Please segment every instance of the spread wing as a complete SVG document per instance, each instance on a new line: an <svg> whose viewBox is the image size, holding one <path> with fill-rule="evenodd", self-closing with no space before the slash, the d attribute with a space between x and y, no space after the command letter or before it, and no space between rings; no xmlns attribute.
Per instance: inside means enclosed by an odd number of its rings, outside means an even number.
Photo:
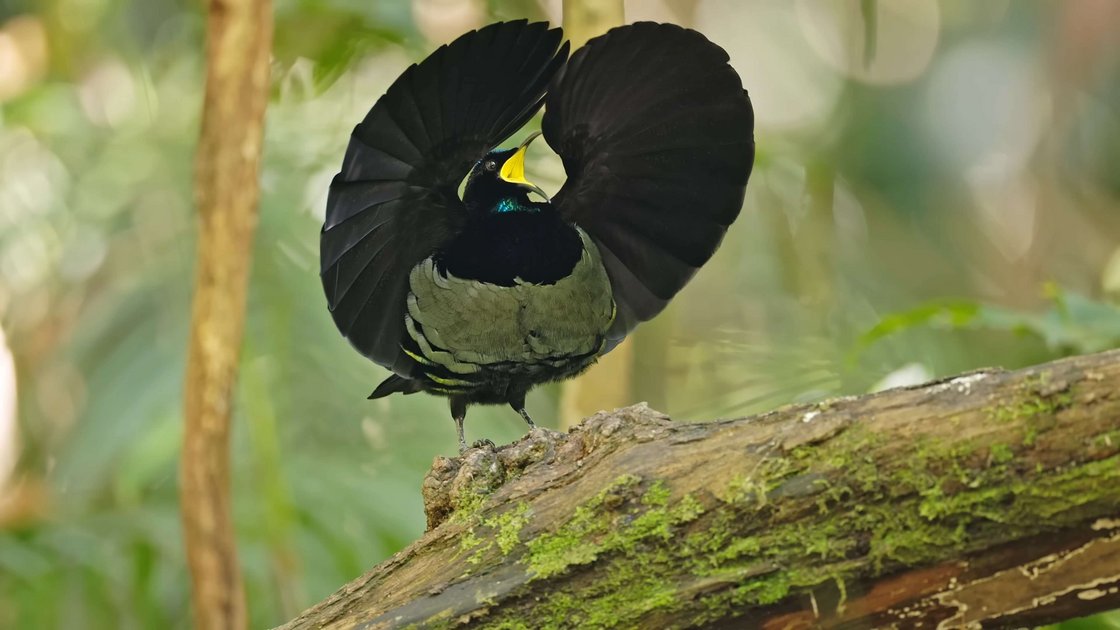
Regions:
<svg viewBox="0 0 1120 630"><path fill-rule="evenodd" d="M330 187L320 246L321 276L332 317L343 335L366 357L404 376L413 368L412 360L401 351L409 271L460 230L466 214L456 190L472 166L489 150L519 129L541 106L547 85L567 57L568 44L561 45L562 31L522 20L495 24L465 34L404 71L354 129L340 170Z"/></svg>
<svg viewBox="0 0 1120 630"><path fill-rule="evenodd" d="M552 201L563 215L586 230L600 249L610 279L618 310L609 335L612 347L640 322L654 317L716 250L727 228L739 213L754 159L753 110L738 75L728 64L728 54L699 33L671 24L638 23L614 29L577 50L549 88L543 125L544 137L563 160L568 179Z"/></svg>

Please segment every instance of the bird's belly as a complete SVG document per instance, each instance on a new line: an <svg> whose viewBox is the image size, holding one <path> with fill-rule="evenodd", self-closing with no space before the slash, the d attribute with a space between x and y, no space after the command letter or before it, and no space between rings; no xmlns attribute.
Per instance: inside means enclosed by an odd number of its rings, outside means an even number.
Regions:
<svg viewBox="0 0 1120 630"><path fill-rule="evenodd" d="M503 286L441 274L430 257L411 270L406 329L417 350L414 357L431 380L448 388L474 387L497 376L537 382L570 376L591 364L603 347L604 335L612 321L615 309L608 278L595 247L583 233L584 252L570 275L552 284L534 284L518 281L512 286Z"/></svg>

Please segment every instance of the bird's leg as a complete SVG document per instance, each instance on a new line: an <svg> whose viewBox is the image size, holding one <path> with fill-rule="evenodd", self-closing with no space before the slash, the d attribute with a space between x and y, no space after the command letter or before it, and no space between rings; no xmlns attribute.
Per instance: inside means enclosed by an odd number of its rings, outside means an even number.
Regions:
<svg viewBox="0 0 1120 630"><path fill-rule="evenodd" d="M465 418L462 416L455 416L454 420L456 424L459 449L460 454L464 453L467 449L464 432L464 422Z"/></svg>
<svg viewBox="0 0 1120 630"><path fill-rule="evenodd" d="M459 448L459 453L462 454L467 450L464 428L464 424L467 406L466 399L458 397L450 397L450 411L456 425Z"/></svg>
<svg viewBox="0 0 1120 630"><path fill-rule="evenodd" d="M524 408L518 408L517 411L529 426L530 430L536 427L534 422Z"/></svg>
<svg viewBox="0 0 1120 630"><path fill-rule="evenodd" d="M525 409L525 392L520 392L522 393L510 397L509 404L525 421L529 425L530 430L537 427Z"/></svg>

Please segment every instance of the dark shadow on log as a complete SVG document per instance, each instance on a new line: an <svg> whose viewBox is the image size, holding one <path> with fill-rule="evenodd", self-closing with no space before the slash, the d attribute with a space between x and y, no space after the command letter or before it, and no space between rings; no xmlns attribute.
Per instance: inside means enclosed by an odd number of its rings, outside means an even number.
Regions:
<svg viewBox="0 0 1120 630"><path fill-rule="evenodd" d="M1030 626L1120 606L1120 350L1014 371L981 371L914 387L787 408L745 419L693 424L676 423L642 405L595 415L565 435L540 428L508 447L472 449L459 459L437 458L423 487L429 530L421 539L289 623L284 628L494 627L499 628L636 627L825 628Z"/></svg>

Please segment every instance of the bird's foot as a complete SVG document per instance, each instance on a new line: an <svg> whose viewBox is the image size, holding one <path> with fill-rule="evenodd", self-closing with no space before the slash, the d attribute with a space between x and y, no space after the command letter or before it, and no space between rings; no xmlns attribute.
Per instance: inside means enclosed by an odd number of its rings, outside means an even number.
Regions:
<svg viewBox="0 0 1120 630"><path fill-rule="evenodd" d="M472 448L477 448L488 447L492 449L496 448L495 444L492 440L488 439L479 439L472 443Z"/></svg>

